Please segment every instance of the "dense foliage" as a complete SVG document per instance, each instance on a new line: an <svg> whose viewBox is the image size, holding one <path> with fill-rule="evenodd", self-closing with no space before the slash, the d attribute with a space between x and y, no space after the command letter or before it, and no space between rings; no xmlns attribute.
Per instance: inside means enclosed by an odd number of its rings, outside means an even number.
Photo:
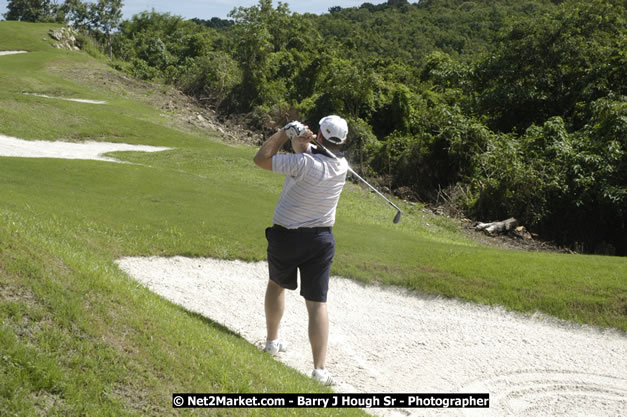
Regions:
<svg viewBox="0 0 627 417"><path fill-rule="evenodd" d="M93 33L98 30L105 34L111 33L120 23L122 16L121 12L122 0L100 0L89 2L83 2L79 0L66 0L62 3L52 0L9 0L7 4L7 12L3 16L8 20L13 20L31 22L55 22L59 23L70 22L77 27L89 30Z"/></svg>
<svg viewBox="0 0 627 417"><path fill-rule="evenodd" d="M7 4L7 11L4 16L8 20L13 20L31 22L35 22L56 21L56 5L50 0L9 0Z"/></svg>
<svg viewBox="0 0 627 417"><path fill-rule="evenodd" d="M395 189L429 202L443 195L477 220L498 220L512 215L545 238L588 252L627 254L625 227L627 183L626 21L624 0L423 0L414 4L404 0L390 0L385 4L345 8L335 7L322 15L292 13L286 3L261 0L254 7L233 9L228 20L218 19L189 21L167 14L145 11L122 23L113 39L114 65L139 77L169 82L225 114L247 113L257 129L277 125L296 115L313 126L324 114L337 113L349 119L351 133L348 154L354 164L370 176ZM65 19L76 22L74 16L66 12ZM80 6L79 0L65 2Z"/></svg>

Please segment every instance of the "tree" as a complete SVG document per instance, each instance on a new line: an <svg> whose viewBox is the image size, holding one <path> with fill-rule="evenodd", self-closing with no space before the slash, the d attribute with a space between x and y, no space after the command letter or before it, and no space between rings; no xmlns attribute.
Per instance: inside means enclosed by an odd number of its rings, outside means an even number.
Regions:
<svg viewBox="0 0 627 417"><path fill-rule="evenodd" d="M586 2L572 1L563 3L558 12L541 18L534 23L518 23L504 38L497 53L478 66L477 89L480 99L479 113L489 115L491 127L504 132L513 131L523 132L532 124L541 124L549 118L555 116L561 116L570 128L579 129L586 123L586 118L576 114L582 103L589 103L611 94L622 95L627 94L627 74L624 63L625 39L625 9L623 0L591 0Z"/></svg>
<svg viewBox="0 0 627 417"><path fill-rule="evenodd" d="M8 20L12 20L32 22L55 21L57 8L56 2L49 0L9 0L7 6L7 12L3 16Z"/></svg>
<svg viewBox="0 0 627 417"><path fill-rule="evenodd" d="M320 42L317 31L311 27L310 22L292 15L286 3L278 2L277 9L273 8L271 0L260 0L258 5L247 8L240 7L232 11L229 15L236 23L229 31L235 42L233 54L242 69L242 82L238 88L234 104L238 111L248 111L262 105L267 109L276 105L285 104L293 96L298 97L299 93L293 86L298 82L300 73L306 70L319 48Z"/></svg>
<svg viewBox="0 0 627 417"><path fill-rule="evenodd" d="M379 83L379 78L372 69L362 67L362 66L343 58L333 58L326 69L323 73L323 80L325 101L329 104L326 109L319 109L324 113L337 112L354 117L362 117L369 118L374 109L375 91Z"/></svg>
<svg viewBox="0 0 627 417"><path fill-rule="evenodd" d="M112 33L120 24L122 17L122 9L123 5L122 0L98 0L98 2L89 6L91 18L94 27L102 30L105 36L108 50L109 58L112 59Z"/></svg>
<svg viewBox="0 0 627 417"><path fill-rule="evenodd" d="M60 6L60 10L65 16L65 20L72 23L75 28L89 31L91 28L91 19L88 4L84 3L80 0L67 0Z"/></svg>
<svg viewBox="0 0 627 417"><path fill-rule="evenodd" d="M214 105L217 110L223 101L234 87L236 85L241 82L241 73L235 61L227 54L223 52L210 52L195 59L183 67L183 72L178 81L177 85L187 94L197 97L204 102Z"/></svg>
<svg viewBox="0 0 627 417"><path fill-rule="evenodd" d="M200 25L212 28L224 28L232 26L235 23L231 20L218 18L219 17L212 17L210 20L206 20L197 18L193 18L190 20L199 25Z"/></svg>
<svg viewBox="0 0 627 417"><path fill-rule="evenodd" d="M408 0L388 0L387 4L389 5L387 6L399 8L404 6L408 6L409 4Z"/></svg>

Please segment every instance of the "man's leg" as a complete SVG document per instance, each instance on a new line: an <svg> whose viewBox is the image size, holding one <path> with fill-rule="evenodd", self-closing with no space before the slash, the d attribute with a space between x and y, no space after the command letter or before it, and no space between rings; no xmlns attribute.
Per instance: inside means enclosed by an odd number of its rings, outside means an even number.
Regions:
<svg viewBox="0 0 627 417"><path fill-rule="evenodd" d="M324 369L325 366L328 342L328 335L329 327L327 306L326 302L317 302L306 300L306 304L309 318L309 325L308 329L309 337L312 349L314 365L314 369Z"/></svg>
<svg viewBox="0 0 627 417"><path fill-rule="evenodd" d="M269 279L265 297L265 310L267 329L267 340L274 340L278 339L278 333L280 324L285 308L285 290L273 281Z"/></svg>

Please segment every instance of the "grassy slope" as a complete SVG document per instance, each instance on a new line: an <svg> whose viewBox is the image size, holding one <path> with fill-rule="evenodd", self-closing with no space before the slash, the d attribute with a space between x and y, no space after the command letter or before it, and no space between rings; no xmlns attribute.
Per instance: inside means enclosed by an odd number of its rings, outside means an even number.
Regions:
<svg viewBox="0 0 627 417"><path fill-rule="evenodd" d="M123 254L191 253L235 256L241 245L221 237L229 230L228 224L220 230L211 230L219 218L211 213L217 198L235 206L237 200L224 186L189 174L168 169L83 161L0 158L0 323L0 415L188 415L189 411L173 412L170 395L175 392L324 392L323 388L258 351L239 336L206 319L175 306L134 283L113 264L114 259ZM107 67L82 54L55 50L49 46L46 34L49 26L0 22L0 50L29 49L30 54L3 56L0 62L0 134L32 139L101 140L170 145L181 149L169 154L174 162L187 152L210 154L228 164L232 153L241 159L242 149L224 147L204 136L184 134L166 127L171 124L156 109L113 93L102 83L71 79L81 74L108 71ZM94 106L25 95L21 92L107 100L108 106ZM319 410L273 410L274 415L319 415ZM229 410L232 415L263 415L262 410ZM328 411L328 415L363 414L358 410ZM197 231L187 236L206 215L213 218ZM215 189L216 195L205 194L203 187ZM193 415L216 414L209 409ZM146 103L155 92L144 92ZM181 217L182 212L193 213L194 218Z"/></svg>
<svg viewBox="0 0 627 417"><path fill-rule="evenodd" d="M0 408L27 415L43 410L47 414L170 414L170 393L177 391L211 392L308 391L319 389L314 383L270 359L224 328L164 301L128 279L112 262L123 255L181 255L260 260L265 256L264 228L269 224L282 179L252 166L253 148L222 145L205 133L184 133L173 129L157 108L145 104L155 92L145 91L141 102L119 93L120 89L77 75L109 71L105 65L83 54L56 50L47 45L47 26L0 21L0 50L25 49L33 53L0 57L0 133L28 139L102 140L173 146L173 151L152 154L122 153L117 156L138 165L125 165L91 161L0 158L0 319L0 379L8 382L0 387ZM399 285L425 292L503 306L522 311L542 311L566 319L627 330L627 262L621 258L530 253L490 249L466 240L448 221L424 214L420 207L404 207L406 213L400 225L392 225L393 211L378 198L350 185L342 195L336 227L338 250L334 273L358 279ZM23 95L22 91L109 101L104 107Z"/></svg>

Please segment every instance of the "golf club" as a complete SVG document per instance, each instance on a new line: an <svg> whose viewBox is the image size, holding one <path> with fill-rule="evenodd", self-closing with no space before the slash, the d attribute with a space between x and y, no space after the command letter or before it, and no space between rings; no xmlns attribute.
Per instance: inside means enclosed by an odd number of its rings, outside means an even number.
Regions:
<svg viewBox="0 0 627 417"><path fill-rule="evenodd" d="M393 220L393 223L396 224L400 221L401 217L401 211L399 207L398 207L391 201L359 175L348 165L348 171L358 179L364 183L372 190L377 194L388 202L392 206L397 210L397 212ZM329 156L335 159L338 159L337 156L327 149L322 145L314 138L312 141L317 147L325 152Z"/></svg>

